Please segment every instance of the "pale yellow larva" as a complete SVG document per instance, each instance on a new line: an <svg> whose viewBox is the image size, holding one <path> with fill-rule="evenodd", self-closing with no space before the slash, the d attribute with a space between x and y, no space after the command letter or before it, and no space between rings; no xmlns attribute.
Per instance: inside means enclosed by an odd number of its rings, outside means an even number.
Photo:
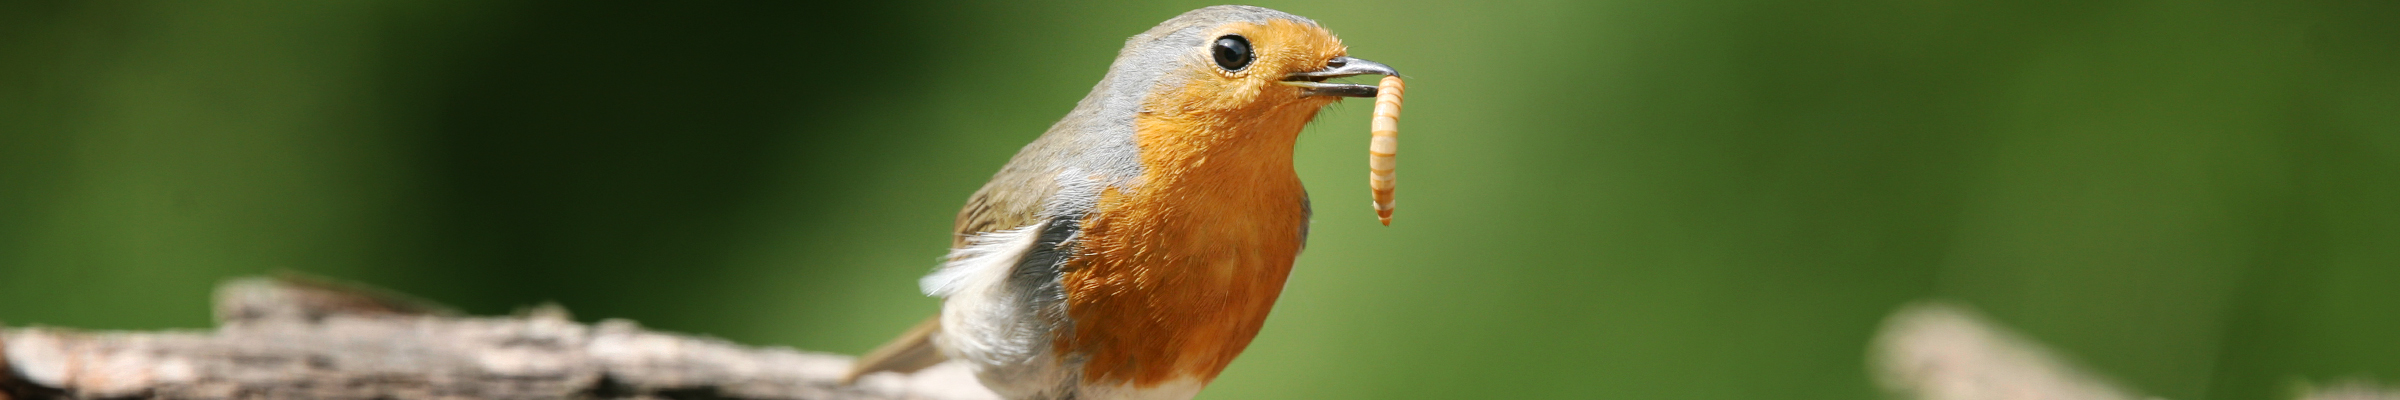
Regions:
<svg viewBox="0 0 2400 400"><path fill-rule="evenodd" d="M1370 127L1372 137L1370 144L1370 186L1373 196L1374 208L1382 224L1389 226L1394 208L1394 200L1397 136L1397 120L1400 114L1403 86L1402 80L1396 76L1385 76L1380 82Z"/></svg>

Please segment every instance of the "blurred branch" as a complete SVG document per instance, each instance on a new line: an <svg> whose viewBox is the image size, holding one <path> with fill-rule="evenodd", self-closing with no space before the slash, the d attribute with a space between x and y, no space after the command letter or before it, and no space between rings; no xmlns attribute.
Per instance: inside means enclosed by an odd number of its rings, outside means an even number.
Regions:
<svg viewBox="0 0 2400 400"><path fill-rule="evenodd" d="M1927 302L1904 307L1887 319L1872 347L1875 377L1884 388L1910 399L1927 400L2124 400L2143 399L2094 374L2086 373L2044 347L1990 322L1962 306Z"/></svg>
<svg viewBox="0 0 2400 400"><path fill-rule="evenodd" d="M1964 306L1936 302L1923 302L1903 307L1886 320L1872 346L1872 372L1882 387L1906 400L2157 400L2161 398L2139 396L2098 374L2086 372L2062 355L1990 321ZM2327 385L2307 384L2295 397L2302 400L2400 400L2400 391L2383 388L2370 381L2359 379Z"/></svg>
<svg viewBox="0 0 2400 400"><path fill-rule="evenodd" d="M751 348L715 339L648 331L629 321L611 320L594 325L575 324L560 307L549 306L506 317L460 317L428 302L322 281L288 278L236 280L221 286L216 298L219 327L212 331L90 332L45 328L0 329L0 400L63 398L220 399L432 399L437 398L588 399L995 399L962 366L946 365L907 376L888 374L867 377L854 387L836 383L850 365L851 357L778 348Z"/></svg>
<svg viewBox="0 0 2400 400"><path fill-rule="evenodd" d="M2400 390L2382 387L2368 380L2362 378L2322 385L2312 384L2302 388L2300 398L2304 400L2400 400Z"/></svg>

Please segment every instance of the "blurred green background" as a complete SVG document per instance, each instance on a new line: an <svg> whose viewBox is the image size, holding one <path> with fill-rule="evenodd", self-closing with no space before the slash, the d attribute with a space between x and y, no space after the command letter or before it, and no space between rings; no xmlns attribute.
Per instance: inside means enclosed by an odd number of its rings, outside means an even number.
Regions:
<svg viewBox="0 0 2400 400"><path fill-rule="evenodd" d="M1412 76L1397 221L1377 226L1364 180L1368 101L1336 105L1303 136L1296 158L1318 204L1314 234L1266 331L1203 399L1565 398L1708 399L1878 397L1862 366L1867 341L1883 315L1911 299L1948 298L1975 306L2133 387L2174 399L2280 399L2298 381L2400 374L2400 128L2400 1L1770 1L1608 0L1530 2L1289 1L1258 4L1312 17L1344 36L1354 55L1395 65ZM209 288L223 278L288 269L372 283L488 314L555 300L585 319L616 318L752 343L857 354L935 310L914 284L946 248L951 218L966 196L1089 90L1126 37L1203 3L883 1L817 4L772 2L419 1L241 2L15 0L0 3L0 322L111 329L205 328Z"/></svg>

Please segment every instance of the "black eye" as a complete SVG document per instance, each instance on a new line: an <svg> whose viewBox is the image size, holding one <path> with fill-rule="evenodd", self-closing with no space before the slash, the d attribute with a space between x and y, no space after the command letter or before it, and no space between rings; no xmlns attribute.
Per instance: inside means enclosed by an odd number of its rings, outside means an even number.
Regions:
<svg viewBox="0 0 2400 400"><path fill-rule="evenodd" d="M1219 66L1228 71L1239 71L1249 65L1254 59L1249 41L1238 35L1228 35L1217 38L1212 48L1215 61Z"/></svg>

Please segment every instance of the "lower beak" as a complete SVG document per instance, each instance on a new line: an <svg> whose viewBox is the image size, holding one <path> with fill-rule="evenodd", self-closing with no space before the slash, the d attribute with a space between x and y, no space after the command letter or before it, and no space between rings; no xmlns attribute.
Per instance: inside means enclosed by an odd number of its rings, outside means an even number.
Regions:
<svg viewBox="0 0 2400 400"><path fill-rule="evenodd" d="M1397 76L1398 72L1387 65L1367 60L1344 56L1334 58L1328 61L1325 68L1320 70L1287 74L1281 82L1287 85L1302 87L1305 95L1315 95L1349 97L1375 97L1378 92L1377 87L1372 85L1333 83L1323 82L1328 79L1370 74Z"/></svg>

